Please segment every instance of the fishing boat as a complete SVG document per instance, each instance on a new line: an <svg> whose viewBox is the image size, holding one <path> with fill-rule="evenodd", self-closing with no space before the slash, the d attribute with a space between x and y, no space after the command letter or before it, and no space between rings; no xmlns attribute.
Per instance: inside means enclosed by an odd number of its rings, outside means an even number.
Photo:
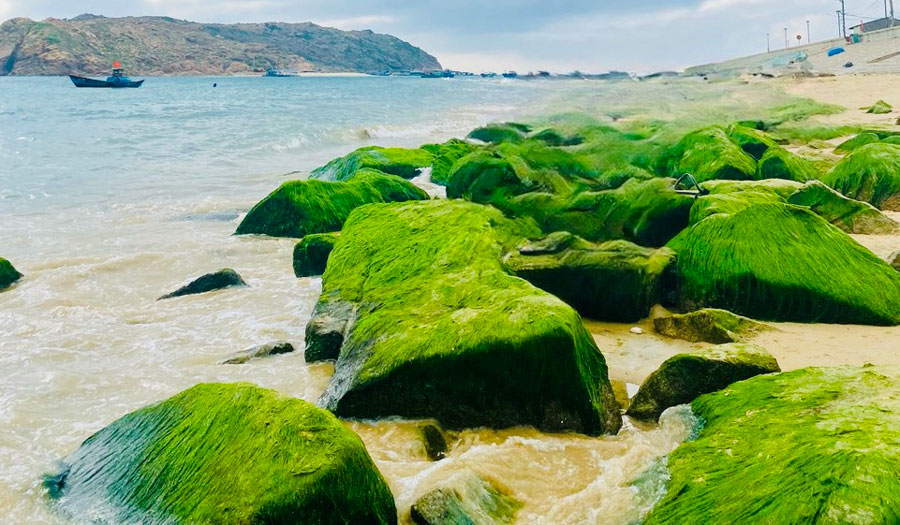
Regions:
<svg viewBox="0 0 900 525"><path fill-rule="evenodd" d="M270 68L265 71L264 77L274 77L281 78L298 76L297 71L291 70L285 70L273 68Z"/></svg>
<svg viewBox="0 0 900 525"><path fill-rule="evenodd" d="M505 78L517 78L518 76L517 72L515 71L507 71L501 75Z"/></svg>
<svg viewBox="0 0 900 525"><path fill-rule="evenodd" d="M124 70L117 60L113 65L112 74L105 80L100 80L72 75L68 75L75 86L81 88L138 88L143 84L144 80L133 81L125 75Z"/></svg>

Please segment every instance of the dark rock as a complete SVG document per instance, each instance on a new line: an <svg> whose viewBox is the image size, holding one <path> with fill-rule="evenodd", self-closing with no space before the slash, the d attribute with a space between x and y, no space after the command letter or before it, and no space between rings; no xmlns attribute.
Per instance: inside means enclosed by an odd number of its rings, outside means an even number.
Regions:
<svg viewBox="0 0 900 525"><path fill-rule="evenodd" d="M226 268L210 274L205 275L180 288L175 291L161 297L158 300L174 298L188 295L199 294L231 287L243 287L247 285L238 273L232 269Z"/></svg>
<svg viewBox="0 0 900 525"><path fill-rule="evenodd" d="M305 348L304 359L309 363L338 359L348 326L352 324L355 314L355 308L351 303L337 300L327 301L320 300L315 307L311 319L307 325L305 332Z"/></svg>
<svg viewBox="0 0 900 525"><path fill-rule="evenodd" d="M900 249L892 253L888 258L888 263L896 270L900 271Z"/></svg>
<svg viewBox="0 0 900 525"><path fill-rule="evenodd" d="M443 431L436 425L432 423L422 424L421 429L423 441L425 446L426 454L430 460L437 461L445 458L448 451L448 446Z"/></svg>
<svg viewBox="0 0 900 525"><path fill-rule="evenodd" d="M705 342L715 344L721 344L738 342L770 328L766 325L724 310L714 309L703 309L688 314L654 318L654 327L657 332L668 337L694 342Z"/></svg>
<svg viewBox="0 0 900 525"><path fill-rule="evenodd" d="M222 362L221 364L243 364L253 359L263 358L271 356L294 352L295 348L290 343L284 342L275 342L262 345L251 348L235 354Z"/></svg>
<svg viewBox="0 0 900 525"><path fill-rule="evenodd" d="M299 278L319 275L323 274L326 268L328 258L339 238L339 232L334 233L314 234L310 234L303 237L300 242L295 245L293 253L293 267L295 275Z"/></svg>
<svg viewBox="0 0 900 525"><path fill-rule="evenodd" d="M513 523L516 514L522 505L519 501L507 494L493 483L472 473L463 473L447 481L418 499L411 509L411 518L418 525L455 525L476 524L483 525Z"/></svg>
<svg viewBox="0 0 900 525"><path fill-rule="evenodd" d="M4 258L0 258L0 291L10 286L21 278L22 274L16 270L10 262Z"/></svg>

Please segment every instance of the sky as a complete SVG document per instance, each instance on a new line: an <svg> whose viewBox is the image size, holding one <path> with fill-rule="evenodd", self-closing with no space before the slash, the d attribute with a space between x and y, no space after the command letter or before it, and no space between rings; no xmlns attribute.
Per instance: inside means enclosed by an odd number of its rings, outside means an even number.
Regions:
<svg viewBox="0 0 900 525"><path fill-rule="evenodd" d="M798 34L806 44L808 19L812 41L838 37L838 0L383 0L0 0L0 20L16 17L37 19L74 17L85 12L112 17L125 16L161 15L201 22L310 22L342 29L368 29L397 36L435 55L444 67L475 72L513 70L521 72L544 70L563 73L571 71L598 72L620 70L642 73L675 69L766 51L768 42L772 49L785 49L785 27L792 46L797 44ZM846 0L847 26L884 15L884 0Z"/></svg>

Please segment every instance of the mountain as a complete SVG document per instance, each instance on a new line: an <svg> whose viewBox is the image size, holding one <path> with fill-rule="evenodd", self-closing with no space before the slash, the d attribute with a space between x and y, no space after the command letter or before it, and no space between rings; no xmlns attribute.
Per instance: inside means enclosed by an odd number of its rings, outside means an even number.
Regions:
<svg viewBox="0 0 900 525"><path fill-rule="evenodd" d="M70 19L49 19L39 22L23 18L9 20L0 25L0 75L62 75L66 74L107 75L112 62L117 59L132 75L222 75L258 72L269 68L294 69L301 71L370 73L403 70L434 70L442 68L435 58L422 50L393 36L364 31L344 31L308 23L272 23L204 24L164 17L138 17L112 18L86 14Z"/></svg>

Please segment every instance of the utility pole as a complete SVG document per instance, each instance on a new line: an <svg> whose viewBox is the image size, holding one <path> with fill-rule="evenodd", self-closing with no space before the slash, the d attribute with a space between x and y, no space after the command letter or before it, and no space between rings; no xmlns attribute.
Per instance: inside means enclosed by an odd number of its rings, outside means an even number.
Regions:
<svg viewBox="0 0 900 525"><path fill-rule="evenodd" d="M846 25L846 17L845 4L845 0L839 0L841 4L841 8L840 13L842 24L841 26L842 38L846 38L847 34Z"/></svg>
<svg viewBox="0 0 900 525"><path fill-rule="evenodd" d="M810 20L806 20L807 30L807 44L810 44L811 42L810 22Z"/></svg>
<svg viewBox="0 0 900 525"><path fill-rule="evenodd" d="M841 38L841 14L840 10L837 10L836 13L837 15L838 31L839 38Z"/></svg>
<svg viewBox="0 0 900 525"><path fill-rule="evenodd" d="M767 53L771 52L770 39L770 33L767 33L766 37L767 41Z"/></svg>
<svg viewBox="0 0 900 525"><path fill-rule="evenodd" d="M889 0L890 10L890 25L892 28L895 24L894 23L894 13L893 0Z"/></svg>
<svg viewBox="0 0 900 525"><path fill-rule="evenodd" d="M785 49L787 49L789 48L788 29L789 28L784 28L785 38Z"/></svg>
<svg viewBox="0 0 900 525"><path fill-rule="evenodd" d="M884 0L884 6L885 14L885 18L888 18L888 4L887 0Z"/></svg>

